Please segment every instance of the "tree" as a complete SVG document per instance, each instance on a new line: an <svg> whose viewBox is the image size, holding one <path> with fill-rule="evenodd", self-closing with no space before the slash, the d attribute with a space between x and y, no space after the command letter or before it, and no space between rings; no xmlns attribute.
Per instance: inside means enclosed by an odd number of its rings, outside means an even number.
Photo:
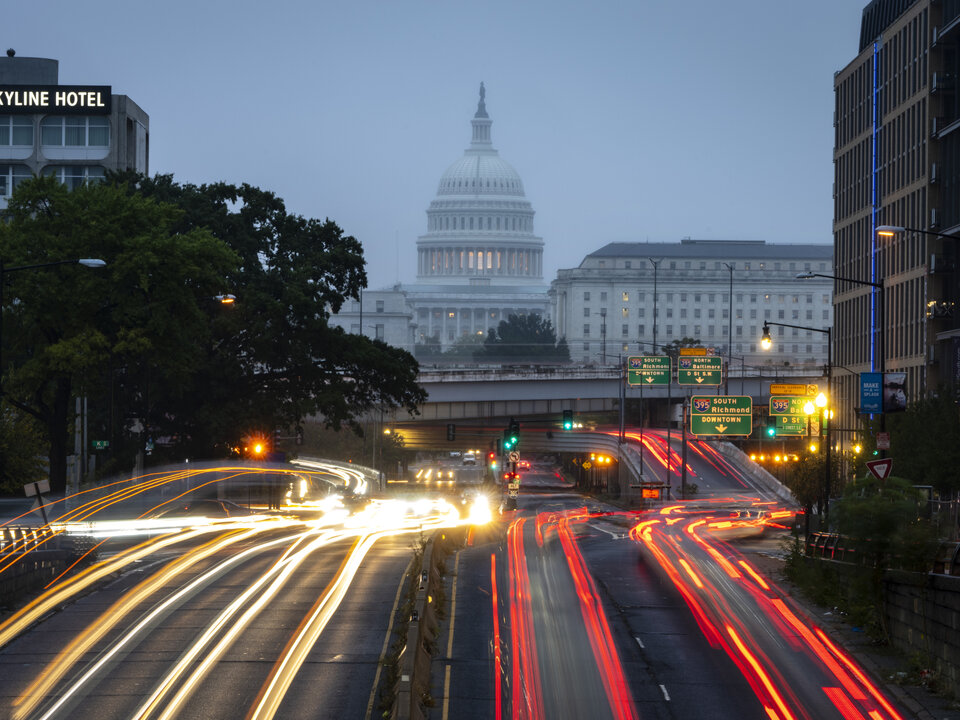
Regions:
<svg viewBox="0 0 960 720"><path fill-rule="evenodd" d="M417 383L418 363L409 353L362 335L354 335L327 324L331 313L339 311L347 298L357 299L366 281L362 245L329 219L321 221L287 213L283 201L270 192L245 184L179 185L169 176L122 174L114 179L125 184L129 192L176 205L184 212L176 227L181 233L204 229L240 256L239 267L224 278L230 293L238 298L233 309L216 317L202 370L193 379L194 391L169 408L157 408L151 420L161 423L168 417L176 418L182 445L193 452L229 445L253 429L269 434L276 427L290 426L309 416L319 415L334 430L346 425L361 433L360 416L374 408L403 408L414 414L426 395Z"/></svg>
<svg viewBox="0 0 960 720"><path fill-rule="evenodd" d="M428 337L421 343L417 343L414 348L415 355L418 360L427 362L435 362L442 354L442 348L439 333L436 333L432 336Z"/></svg>
<svg viewBox="0 0 960 720"><path fill-rule="evenodd" d="M498 328L490 328L482 348L474 354L475 359L482 361L509 362L567 362L571 359L565 342L558 343L551 321L535 314L525 315L512 315L506 320L500 322Z"/></svg>
<svg viewBox="0 0 960 720"><path fill-rule="evenodd" d="M484 340L483 334L467 334L459 337L448 350L443 353L443 360L450 362L472 362L474 358L475 353L482 348Z"/></svg>
<svg viewBox="0 0 960 720"><path fill-rule="evenodd" d="M890 432L891 452L898 475L912 479L916 484L931 485L940 493L951 494L960 489L960 410L957 405L960 397L955 389L941 388L935 393L928 395L909 405L904 413L892 414L887 417L887 425Z"/></svg>
<svg viewBox="0 0 960 720"><path fill-rule="evenodd" d="M675 359L680 356L680 348L698 348L703 347L701 341L689 337L685 337L681 339L675 339L669 343L661 346L661 350L670 357Z"/></svg>
<svg viewBox="0 0 960 720"><path fill-rule="evenodd" d="M132 377L146 366L175 393L199 366L201 342L207 327L200 299L222 291L226 274L237 264L238 257L206 231L176 232L173 227L180 214L176 209L105 183L85 184L71 191L52 177L40 177L19 184L0 222L0 253L8 267L91 257L106 260L106 268L94 270L67 264L8 273L2 308L4 315L3 389L9 405L41 422L49 447L49 472L52 492L65 489L70 403L76 394L107 396L103 384L103 368L124 367Z"/></svg>
<svg viewBox="0 0 960 720"><path fill-rule="evenodd" d="M0 400L0 493L7 493L23 495L23 485L42 479L46 476L46 468L43 457L47 448L44 442L42 430L35 419Z"/></svg>

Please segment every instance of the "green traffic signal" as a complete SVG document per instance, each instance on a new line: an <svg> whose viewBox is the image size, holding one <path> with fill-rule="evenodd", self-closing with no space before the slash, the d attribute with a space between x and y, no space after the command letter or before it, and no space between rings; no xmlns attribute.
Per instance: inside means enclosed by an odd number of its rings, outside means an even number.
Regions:
<svg viewBox="0 0 960 720"><path fill-rule="evenodd" d="M572 410L563 410L563 419L562 426L564 430L571 430L574 424L573 421L573 415Z"/></svg>
<svg viewBox="0 0 960 720"><path fill-rule="evenodd" d="M768 425L766 429L766 435L769 437L777 437L777 431L776 426L772 425Z"/></svg>

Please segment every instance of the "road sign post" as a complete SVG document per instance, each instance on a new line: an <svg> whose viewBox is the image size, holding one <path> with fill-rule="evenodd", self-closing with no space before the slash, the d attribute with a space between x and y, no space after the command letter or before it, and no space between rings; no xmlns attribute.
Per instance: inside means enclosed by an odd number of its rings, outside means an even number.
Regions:
<svg viewBox="0 0 960 720"><path fill-rule="evenodd" d="M679 385L710 386L718 386L722 384L723 371L722 366L722 358L717 356L689 357L680 356L678 360L678 370L677 377Z"/></svg>
<svg viewBox="0 0 960 720"><path fill-rule="evenodd" d="M670 356L629 356L627 360L627 381L630 386L661 385L669 385L671 378L672 362Z"/></svg>
<svg viewBox="0 0 960 720"><path fill-rule="evenodd" d="M720 435L725 436L740 435L749 436L752 431L752 398L748 396L692 396L690 404L690 432L695 435Z"/></svg>

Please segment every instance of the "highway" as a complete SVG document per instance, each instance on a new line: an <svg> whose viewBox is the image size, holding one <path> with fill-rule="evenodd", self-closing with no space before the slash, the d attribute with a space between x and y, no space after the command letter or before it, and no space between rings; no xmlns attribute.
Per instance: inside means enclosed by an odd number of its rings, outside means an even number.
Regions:
<svg viewBox="0 0 960 720"><path fill-rule="evenodd" d="M764 497L708 443L688 439L686 478L698 488L689 500L628 512L580 495L544 461L522 472L518 508L483 516L482 507L458 504L458 484L480 477L448 457L407 485L374 498L361 475L315 462L264 475L248 468L184 469L129 481L77 500L51 527L58 533L84 533L100 542L98 561L53 582L42 596L0 621L0 706L9 718L368 718L382 716L386 658L397 639L392 635L414 551L434 530L459 528L465 540L447 564L424 712L431 718L560 718L807 719L902 718L861 669L736 549L737 538L783 537L793 512ZM243 482L283 489L278 507L211 501L190 506L190 497L211 486ZM643 433L648 472L675 487L682 474L680 438L669 443L661 433Z"/></svg>

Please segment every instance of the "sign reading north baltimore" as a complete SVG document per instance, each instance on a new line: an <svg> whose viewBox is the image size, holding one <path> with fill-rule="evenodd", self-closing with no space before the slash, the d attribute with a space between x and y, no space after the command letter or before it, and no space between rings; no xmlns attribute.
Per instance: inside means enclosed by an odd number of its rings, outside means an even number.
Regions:
<svg viewBox="0 0 960 720"><path fill-rule="evenodd" d="M40 86L20 85L0 85L0 115L9 114L37 114L48 113L62 115L80 114L87 115L111 114L111 86L44 85Z"/></svg>
<svg viewBox="0 0 960 720"><path fill-rule="evenodd" d="M678 360L678 371L677 376L679 385L722 385L722 358L717 356L689 357L680 356Z"/></svg>
<svg viewBox="0 0 960 720"><path fill-rule="evenodd" d="M692 396L690 403L690 432L697 435L750 435L752 431L752 398L748 396Z"/></svg>

